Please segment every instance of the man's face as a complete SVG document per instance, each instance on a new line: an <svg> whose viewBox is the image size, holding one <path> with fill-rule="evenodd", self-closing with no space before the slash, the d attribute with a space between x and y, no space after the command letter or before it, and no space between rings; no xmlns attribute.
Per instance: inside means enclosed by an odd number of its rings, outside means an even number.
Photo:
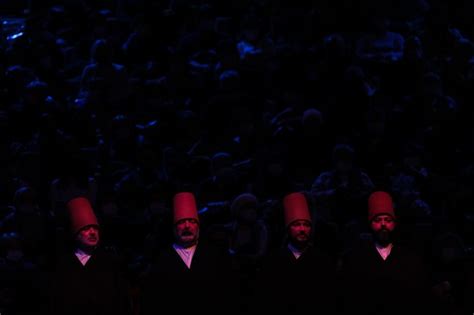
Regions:
<svg viewBox="0 0 474 315"><path fill-rule="evenodd" d="M189 247L196 244L199 238L199 224L196 219L189 218L191 219L183 219L177 222L175 226L175 237L178 244L185 247Z"/></svg>
<svg viewBox="0 0 474 315"><path fill-rule="evenodd" d="M348 173L353 168L353 164L351 159L347 158L341 158L335 160L335 166L336 170L340 173Z"/></svg>
<svg viewBox="0 0 474 315"><path fill-rule="evenodd" d="M311 229L312 229L310 222L306 220L296 220L289 225L289 236L290 240L294 245L299 246L306 246L310 240Z"/></svg>
<svg viewBox="0 0 474 315"><path fill-rule="evenodd" d="M248 223L254 223L257 219L257 212L255 208L251 207L247 207L243 209L242 208L238 218L243 222Z"/></svg>
<svg viewBox="0 0 474 315"><path fill-rule="evenodd" d="M371 222L371 228L374 234L376 240L380 245L384 246L390 244L392 241L392 235L396 225L395 219L391 216L382 214L375 217Z"/></svg>
<svg viewBox="0 0 474 315"><path fill-rule="evenodd" d="M79 231L76 238L79 243L80 247L88 249L92 248L98 245L100 239L99 235L99 231L97 226L92 225L84 228Z"/></svg>

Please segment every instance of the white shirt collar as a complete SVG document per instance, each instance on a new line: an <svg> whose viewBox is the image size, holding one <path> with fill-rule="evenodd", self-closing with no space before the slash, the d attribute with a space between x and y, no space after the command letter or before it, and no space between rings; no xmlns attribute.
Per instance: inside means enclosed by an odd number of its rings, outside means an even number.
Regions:
<svg viewBox="0 0 474 315"><path fill-rule="evenodd" d="M189 270L191 267L192 261L196 248L197 244L186 248L178 244L173 244L174 249L181 258L188 268Z"/></svg>
<svg viewBox="0 0 474 315"><path fill-rule="evenodd" d="M299 259L302 254L303 254L304 250L299 249L291 244L292 243L288 243L288 248L293 254L296 259Z"/></svg>
<svg viewBox="0 0 474 315"><path fill-rule="evenodd" d="M389 244L388 246L384 247L376 243L375 245L378 252L382 258L384 260L388 259L387 258L390 254L393 247L393 244Z"/></svg>
<svg viewBox="0 0 474 315"><path fill-rule="evenodd" d="M82 250L78 248L75 251L75 255L79 260L83 266L85 266L91 257L91 255L86 253Z"/></svg>

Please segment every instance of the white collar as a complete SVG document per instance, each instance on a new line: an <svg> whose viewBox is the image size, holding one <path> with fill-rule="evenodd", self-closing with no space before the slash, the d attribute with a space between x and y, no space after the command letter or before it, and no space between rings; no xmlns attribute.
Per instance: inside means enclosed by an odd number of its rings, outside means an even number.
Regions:
<svg viewBox="0 0 474 315"><path fill-rule="evenodd" d="M183 246L176 243L174 243L173 246L174 249L177 250L184 251L188 252L195 251L195 250L197 246L197 244L195 244L191 246L187 247L183 247Z"/></svg>
<svg viewBox="0 0 474 315"><path fill-rule="evenodd" d="M384 247L379 244L375 243L375 246L376 248L383 260L386 260L387 258L390 254L393 247L393 244L391 243L387 246Z"/></svg>
<svg viewBox="0 0 474 315"><path fill-rule="evenodd" d="M191 266L192 262L195 252L197 244L194 245L189 247L185 248L177 244L173 244L173 247L176 252L189 269L191 269Z"/></svg>
<svg viewBox="0 0 474 315"><path fill-rule="evenodd" d="M296 247L290 242L289 244L288 242L288 248L292 253L295 257L297 259L299 259L302 254L303 254L305 250L303 248L303 250Z"/></svg>
<svg viewBox="0 0 474 315"><path fill-rule="evenodd" d="M75 253L78 256L84 257L89 256L90 258L91 254L86 253L86 252L79 248L76 248Z"/></svg>
<svg viewBox="0 0 474 315"><path fill-rule="evenodd" d="M75 251L75 255L83 266L85 266L91 257L91 254L89 254L78 248Z"/></svg>

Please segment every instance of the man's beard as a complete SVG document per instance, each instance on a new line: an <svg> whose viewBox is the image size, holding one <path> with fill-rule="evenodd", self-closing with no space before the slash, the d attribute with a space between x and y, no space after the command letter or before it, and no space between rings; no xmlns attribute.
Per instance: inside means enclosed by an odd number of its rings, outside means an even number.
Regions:
<svg viewBox="0 0 474 315"><path fill-rule="evenodd" d="M297 238L290 238L290 241L296 248L303 249L309 246L310 242L310 238L309 235L303 234L307 237L302 240L298 240Z"/></svg>
<svg viewBox="0 0 474 315"><path fill-rule="evenodd" d="M378 244L385 247L391 243L392 243L393 239L393 233L387 229L382 229L374 233L375 235L375 239Z"/></svg>
<svg viewBox="0 0 474 315"><path fill-rule="evenodd" d="M187 248L196 244L198 240L199 234L195 234L190 231L186 230L181 233L181 234L178 241L181 245L182 246ZM187 236L193 236L191 239L183 240L182 237L186 237Z"/></svg>
<svg viewBox="0 0 474 315"><path fill-rule="evenodd" d="M186 231L183 231L181 235L184 236L191 236L194 234L190 231L188 230L184 230Z"/></svg>

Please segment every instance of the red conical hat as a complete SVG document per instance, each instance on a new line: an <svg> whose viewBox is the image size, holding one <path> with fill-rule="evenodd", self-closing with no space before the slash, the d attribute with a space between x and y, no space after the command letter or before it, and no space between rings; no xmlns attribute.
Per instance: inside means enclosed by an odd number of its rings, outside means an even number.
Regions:
<svg viewBox="0 0 474 315"><path fill-rule="evenodd" d="M290 225L291 223L297 220L306 220L310 222L312 221L311 218L307 202L305 197L303 193L295 192L297 193L292 193L286 196L283 201L284 205L284 217L286 226Z"/></svg>
<svg viewBox="0 0 474 315"><path fill-rule="evenodd" d="M386 192L378 191L371 194L368 201L368 218L370 222L377 216L383 214L389 215L395 218L394 208L393 203L392 197Z"/></svg>
<svg viewBox="0 0 474 315"><path fill-rule="evenodd" d="M83 197L78 197L71 200L67 203L67 207L69 214L71 225L71 231L75 234L85 227L90 225L94 225L99 226L98 221L95 215L91 205L88 199Z"/></svg>
<svg viewBox="0 0 474 315"><path fill-rule="evenodd" d="M199 222L198 214L195 197L192 193L188 192L182 192L174 195L173 206L173 223L175 224L179 221L183 219L195 219Z"/></svg>

